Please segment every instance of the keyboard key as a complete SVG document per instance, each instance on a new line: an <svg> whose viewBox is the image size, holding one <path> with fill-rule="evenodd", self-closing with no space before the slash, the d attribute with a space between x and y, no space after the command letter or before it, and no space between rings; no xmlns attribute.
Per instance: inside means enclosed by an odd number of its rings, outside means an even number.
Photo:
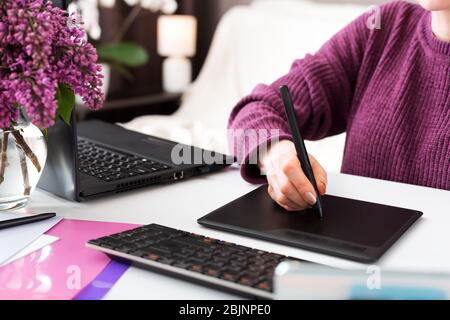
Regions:
<svg viewBox="0 0 450 320"><path fill-rule="evenodd" d="M100 246L108 249L115 249L115 246L109 243L105 242L103 242L99 243Z"/></svg>
<svg viewBox="0 0 450 320"><path fill-rule="evenodd" d="M206 268L205 266L205 274L206 274L213 277L219 277L220 275L220 268L207 266Z"/></svg>
<svg viewBox="0 0 450 320"><path fill-rule="evenodd" d="M191 257L187 262L193 265L194 264L204 264L207 262L202 259L200 259L193 257Z"/></svg>
<svg viewBox="0 0 450 320"><path fill-rule="evenodd" d="M200 248L209 248L208 244L206 244L201 241L200 241L197 239L189 237L184 237L173 240L179 243L189 245Z"/></svg>
<svg viewBox="0 0 450 320"><path fill-rule="evenodd" d="M237 282L240 284L247 286L251 286L253 285L255 281L253 277L249 275L242 275Z"/></svg>
<svg viewBox="0 0 450 320"><path fill-rule="evenodd" d="M144 168L140 167L135 167L134 170L139 174L145 174L150 172L150 171Z"/></svg>
<svg viewBox="0 0 450 320"><path fill-rule="evenodd" d="M171 265L175 263L175 260L167 258L162 258L158 260L159 263L168 264L166 265Z"/></svg>
<svg viewBox="0 0 450 320"><path fill-rule="evenodd" d="M221 277L225 280L234 282L239 279L239 274L238 272L226 269L223 273Z"/></svg>
<svg viewBox="0 0 450 320"><path fill-rule="evenodd" d="M213 257L213 261L215 264L222 265L222 266L226 264L228 261L228 259L225 259L221 257L215 257L217 256Z"/></svg>
<svg viewBox="0 0 450 320"><path fill-rule="evenodd" d="M146 252L147 257L151 260L157 260L162 257L167 258L171 255L161 250L156 249L152 248L151 249L145 248L144 247L143 251L147 251Z"/></svg>
<svg viewBox="0 0 450 320"><path fill-rule="evenodd" d="M188 268L192 265L188 263L183 261L178 261L174 263L173 266L183 269L187 269Z"/></svg>
<svg viewBox="0 0 450 320"><path fill-rule="evenodd" d="M177 242L168 240L169 241L164 241L158 244L158 247L160 250L164 250L168 252L175 252L181 250L184 246L181 244Z"/></svg>
<svg viewBox="0 0 450 320"><path fill-rule="evenodd" d="M156 254L149 254L146 256L149 260L158 261L160 258L160 256Z"/></svg>
<svg viewBox="0 0 450 320"><path fill-rule="evenodd" d="M147 252L143 250L134 250L136 251L131 251L130 254L140 257L145 257L147 254Z"/></svg>
<svg viewBox="0 0 450 320"><path fill-rule="evenodd" d="M240 267L232 265L227 265L226 267L228 271L233 272L237 274L239 274L244 270L246 270L242 267Z"/></svg>
<svg viewBox="0 0 450 320"><path fill-rule="evenodd" d="M118 247L115 249L121 252L128 253L129 253L135 250L130 246L126 246L126 245L124 246L122 245Z"/></svg>
<svg viewBox="0 0 450 320"><path fill-rule="evenodd" d="M203 266L200 264L194 264L192 265L191 265L189 269L195 272L197 272L202 273L203 271Z"/></svg>
<svg viewBox="0 0 450 320"><path fill-rule="evenodd" d="M196 251L192 249L188 248L184 248L181 250L181 254L186 255L193 255Z"/></svg>
<svg viewBox="0 0 450 320"><path fill-rule="evenodd" d="M175 258L182 259L184 259L182 260L190 258L191 256L190 254L180 253L176 252L178 253L174 253L171 255Z"/></svg>
<svg viewBox="0 0 450 320"><path fill-rule="evenodd" d="M270 291L272 290L271 285L269 281L263 281L259 283L255 286L258 289L266 291Z"/></svg>
<svg viewBox="0 0 450 320"><path fill-rule="evenodd" d="M249 271L254 272L262 272L266 269L264 265L248 265L248 267L247 267Z"/></svg>
<svg viewBox="0 0 450 320"><path fill-rule="evenodd" d="M211 254L204 253L202 252L197 252L195 255L196 258L206 261L210 260L211 256Z"/></svg>
<svg viewBox="0 0 450 320"><path fill-rule="evenodd" d="M247 264L248 263L244 260L238 261L240 260L231 260L229 261L230 265L235 266L240 268L244 268Z"/></svg>

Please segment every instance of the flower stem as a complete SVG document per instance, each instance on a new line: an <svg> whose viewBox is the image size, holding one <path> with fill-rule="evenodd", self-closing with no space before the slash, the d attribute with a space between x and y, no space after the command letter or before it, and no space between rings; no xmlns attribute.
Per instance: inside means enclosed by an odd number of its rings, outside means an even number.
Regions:
<svg viewBox="0 0 450 320"><path fill-rule="evenodd" d="M12 133L15 138L17 145L22 149L25 154L31 161L37 170L39 172L40 172L42 168L36 155L35 154L28 145L27 143L19 131L16 130L12 132Z"/></svg>
<svg viewBox="0 0 450 320"><path fill-rule="evenodd" d="M25 152L23 149L19 148L18 149L19 155L21 168L24 184L24 195L29 197L31 189L29 182L29 176L28 169L27 165Z"/></svg>
<svg viewBox="0 0 450 320"><path fill-rule="evenodd" d="M4 139L0 140L0 148L1 152L0 159L0 184L3 183L4 179L5 170L7 165L7 154L8 140L9 132L4 132L3 134L3 138Z"/></svg>

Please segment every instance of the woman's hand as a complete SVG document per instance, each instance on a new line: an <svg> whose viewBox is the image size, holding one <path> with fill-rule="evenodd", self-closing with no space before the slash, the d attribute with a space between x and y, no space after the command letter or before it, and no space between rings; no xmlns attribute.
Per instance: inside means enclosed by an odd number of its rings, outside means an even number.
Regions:
<svg viewBox="0 0 450 320"><path fill-rule="evenodd" d="M303 172L299 159L298 159L294 143L289 140L283 140L270 147L265 155L263 155L259 162L260 168L267 176L269 185L268 191L273 200L288 211L297 211L305 209L312 206L316 203L316 194L313 186ZM310 162L313 170L319 192L322 196L326 191L327 179L327 175L325 171L315 158L311 155L309 155Z"/></svg>

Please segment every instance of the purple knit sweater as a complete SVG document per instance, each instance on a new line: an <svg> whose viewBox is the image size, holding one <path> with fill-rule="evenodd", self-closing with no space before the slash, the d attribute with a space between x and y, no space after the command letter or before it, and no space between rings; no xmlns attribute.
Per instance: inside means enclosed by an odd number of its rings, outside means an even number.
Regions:
<svg viewBox="0 0 450 320"><path fill-rule="evenodd" d="M346 131L347 137L341 171L345 173L450 190L450 44L435 37L431 29L431 14L417 5L395 1L383 6L381 10L381 29L369 29L366 23L372 13L366 13L347 26L324 45L317 53L295 61L289 73L270 85L259 84L250 95L242 99L233 109L229 122L229 129L279 129L281 139L291 138L281 99L278 94L278 87L283 84L288 85L292 94L301 130L306 139L315 140ZM248 159L248 155L256 149L262 138L256 135L244 143L232 144L236 156ZM249 164L244 164L241 169L243 177L249 182L265 182L257 167Z"/></svg>

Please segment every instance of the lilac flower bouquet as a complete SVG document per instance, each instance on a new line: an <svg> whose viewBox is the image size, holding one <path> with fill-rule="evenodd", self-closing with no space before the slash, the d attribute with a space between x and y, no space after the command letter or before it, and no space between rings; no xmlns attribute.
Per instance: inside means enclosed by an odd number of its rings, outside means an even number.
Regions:
<svg viewBox="0 0 450 320"><path fill-rule="evenodd" d="M102 106L103 98L101 91L101 67L96 63L97 57L95 48L86 41L86 35L83 29L77 26L75 16L70 16L63 10L52 6L51 1L41 0L0 0L0 128L10 127L18 118L21 106L25 110L31 122L42 129L48 128L54 124L57 114L67 121L74 104L73 93L81 96L86 106L92 109L97 109Z"/></svg>
<svg viewBox="0 0 450 320"><path fill-rule="evenodd" d="M6 167L10 172L19 162L17 169L22 172L24 188L23 194L28 197L31 189L37 184L46 154L46 147L43 157L34 149L30 138L19 124L24 121L44 131L53 125L58 118L70 125L70 119L75 103L75 94L79 95L89 109L99 109L103 103L101 66L97 64L97 50L88 42L84 29L78 25L79 19L74 15L70 15L62 9L54 7L50 0L0 0L0 210L3 199L10 199L11 195L5 196L16 184L17 177L10 173L11 184L3 183L7 177L5 173ZM29 171L28 166L34 167L34 171ZM41 137L42 133L36 129Z"/></svg>

